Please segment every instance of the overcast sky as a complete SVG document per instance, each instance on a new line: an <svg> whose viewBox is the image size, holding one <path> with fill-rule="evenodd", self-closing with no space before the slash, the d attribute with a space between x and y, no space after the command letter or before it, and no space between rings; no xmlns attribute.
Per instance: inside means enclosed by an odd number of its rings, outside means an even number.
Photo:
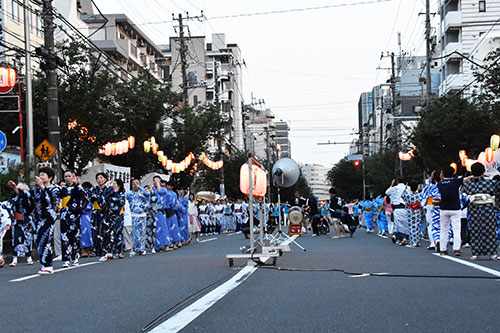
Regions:
<svg viewBox="0 0 500 333"><path fill-rule="evenodd" d="M314 163L330 166L348 154L349 144L316 145L320 142L351 142L357 129L357 105L360 93L371 90L374 85L383 83L390 77L386 68L390 66L390 58L379 59L382 52L393 51L398 54L397 32L401 32L402 50L417 55L425 55L424 22L425 0L310 0L306 1L288 0L251 0L94 0L103 13L125 13L157 44L167 44L170 36L176 35L172 27L172 14L189 12L189 16L197 16L202 9L208 20L187 22L192 36L207 35L209 43L212 33L226 33L226 42L238 44L248 68L244 72L244 99L247 104L251 102L251 93L258 99L263 99L266 107L271 109L279 119L289 122L291 129L292 158L301 163ZM289 11L282 13L274 13L246 16L235 16L241 14L264 13L273 11ZM437 1L431 0L431 11L436 13ZM319 9L306 8L323 7Z"/></svg>

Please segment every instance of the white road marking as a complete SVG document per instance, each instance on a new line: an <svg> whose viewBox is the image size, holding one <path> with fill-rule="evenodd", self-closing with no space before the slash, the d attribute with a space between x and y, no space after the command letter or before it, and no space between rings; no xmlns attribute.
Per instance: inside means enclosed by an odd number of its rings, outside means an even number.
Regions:
<svg viewBox="0 0 500 333"><path fill-rule="evenodd" d="M229 280L220 286L170 318L155 328L150 332L177 332L181 330L232 290L242 283L256 271L257 267L249 264Z"/></svg>
<svg viewBox="0 0 500 333"><path fill-rule="evenodd" d="M227 236L231 236L240 234L243 232L240 231L236 232L228 233Z"/></svg>
<svg viewBox="0 0 500 333"><path fill-rule="evenodd" d="M67 268L63 268L55 270L54 269L54 274L58 272L65 271L82 267L95 264L99 264L101 262L88 262L90 263L81 264L77 266L72 266ZM39 277L42 275L36 274L32 275L31 275L20 278L15 279L8 281L11 282L18 282L27 280Z"/></svg>
<svg viewBox="0 0 500 333"><path fill-rule="evenodd" d="M204 240L199 242L199 243L203 243L215 240L218 238L211 238Z"/></svg>
<svg viewBox="0 0 500 333"><path fill-rule="evenodd" d="M377 236L385 239L388 239L390 237L384 236L377 234Z"/></svg>
<svg viewBox="0 0 500 333"><path fill-rule="evenodd" d="M499 271L473 263L470 262L462 259L460 259L446 255L441 255L437 253L433 253L433 255L462 264L482 271L495 276L500 277L500 271Z"/></svg>

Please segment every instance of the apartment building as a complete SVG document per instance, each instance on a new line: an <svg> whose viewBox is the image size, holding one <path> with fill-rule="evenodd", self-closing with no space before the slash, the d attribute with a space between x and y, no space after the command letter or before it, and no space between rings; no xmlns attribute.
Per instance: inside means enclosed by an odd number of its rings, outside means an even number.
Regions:
<svg viewBox="0 0 500 333"><path fill-rule="evenodd" d="M500 47L500 25L498 19L500 15L500 2L492 0L439 0L440 26L440 36L442 47L441 55L443 59L441 70L441 83L439 93L443 95L454 93L459 93L465 97L470 97L475 88L473 72L478 66L473 63L482 64L487 53Z"/></svg>
<svg viewBox="0 0 500 333"><path fill-rule="evenodd" d="M185 42L186 48L185 57L188 92L188 101L190 105L195 105L208 103L219 104L221 115L229 120L230 125L226 129L225 151L230 151L234 149L244 150L243 118L242 71L243 61L239 45L232 43L227 43L225 33L211 34L210 43L205 36L196 36L186 37ZM165 59L165 78L172 83L173 90L182 92L181 49L179 37L170 37L170 45L161 45Z"/></svg>
<svg viewBox="0 0 500 333"><path fill-rule="evenodd" d="M276 130L275 121L274 123L275 116L270 109L264 109L260 110L250 106L245 107L245 131L246 149L257 157L262 161L268 161L272 164L277 158Z"/></svg>
<svg viewBox="0 0 500 333"><path fill-rule="evenodd" d="M4 64L8 64L14 67L18 70L18 74L24 74L24 52L20 51L25 49L25 37L24 24L25 20L24 13L24 8L20 1L14 0L0 0L0 61ZM29 51L34 52L34 49L44 43L43 25L40 6L30 1L27 19L29 23L30 44ZM32 62L32 69L39 69L39 63L35 57Z"/></svg>
<svg viewBox="0 0 500 333"><path fill-rule="evenodd" d="M327 180L327 175L329 168L322 165L316 164L306 164L301 166L301 168L303 175L307 181L310 188L314 196L319 198L321 200L329 199L329 192L330 186Z"/></svg>

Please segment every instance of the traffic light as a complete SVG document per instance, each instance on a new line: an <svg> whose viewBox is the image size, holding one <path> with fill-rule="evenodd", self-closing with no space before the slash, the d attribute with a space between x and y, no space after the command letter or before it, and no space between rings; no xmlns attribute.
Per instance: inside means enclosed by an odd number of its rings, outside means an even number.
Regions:
<svg viewBox="0 0 500 333"><path fill-rule="evenodd" d="M355 167L359 167L360 165L360 161L359 160L355 160L354 162L353 160L353 166Z"/></svg>

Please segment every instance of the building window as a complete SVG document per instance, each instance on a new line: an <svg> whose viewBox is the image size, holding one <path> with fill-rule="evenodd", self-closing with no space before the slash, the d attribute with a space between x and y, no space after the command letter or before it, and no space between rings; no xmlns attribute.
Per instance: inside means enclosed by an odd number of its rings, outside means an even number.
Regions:
<svg viewBox="0 0 500 333"><path fill-rule="evenodd" d="M130 50L132 55L136 58L137 58L137 47L131 43L130 44Z"/></svg>
<svg viewBox="0 0 500 333"><path fill-rule="evenodd" d="M11 2L12 12L12 20L19 22L20 21L19 16L19 6L16 0L12 0Z"/></svg>
<svg viewBox="0 0 500 333"><path fill-rule="evenodd" d="M486 1L479 1L479 12L486 12Z"/></svg>
<svg viewBox="0 0 500 333"><path fill-rule="evenodd" d="M199 96L195 95L193 97L193 102L194 106L197 106L198 104L198 97Z"/></svg>

